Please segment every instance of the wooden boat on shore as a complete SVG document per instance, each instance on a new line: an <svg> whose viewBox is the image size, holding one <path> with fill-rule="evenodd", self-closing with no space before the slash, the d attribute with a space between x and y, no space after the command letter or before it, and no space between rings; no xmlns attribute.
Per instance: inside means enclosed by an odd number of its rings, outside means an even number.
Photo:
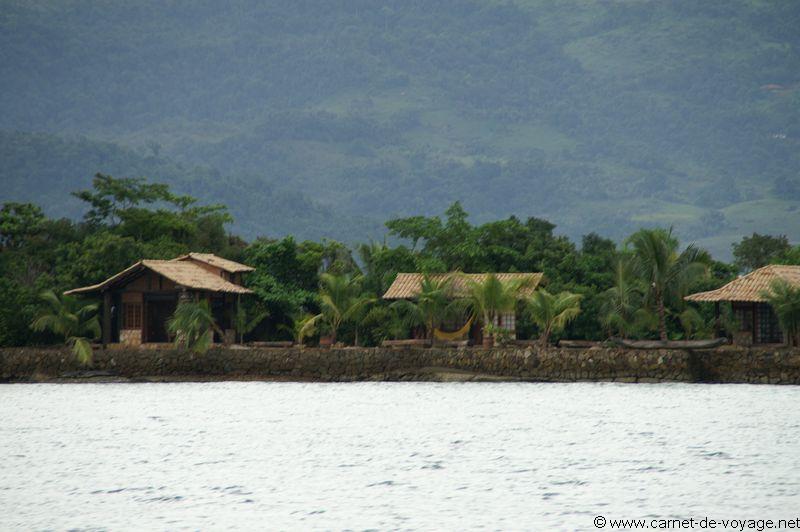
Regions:
<svg viewBox="0 0 800 532"><path fill-rule="evenodd" d="M659 341L661 340L630 340L618 338L612 338L611 341L617 345L623 347L635 349L711 349L727 344L728 338L719 338L707 340Z"/></svg>

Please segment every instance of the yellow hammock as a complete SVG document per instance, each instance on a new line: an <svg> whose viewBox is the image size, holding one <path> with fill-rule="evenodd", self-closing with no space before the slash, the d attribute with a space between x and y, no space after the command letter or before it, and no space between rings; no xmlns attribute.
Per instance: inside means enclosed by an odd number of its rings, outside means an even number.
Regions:
<svg viewBox="0 0 800 532"><path fill-rule="evenodd" d="M442 331L438 329L434 329L434 336L437 340L448 341L452 341L457 340L468 334L471 326L475 316L471 316L464 326L460 329L456 331L448 332Z"/></svg>

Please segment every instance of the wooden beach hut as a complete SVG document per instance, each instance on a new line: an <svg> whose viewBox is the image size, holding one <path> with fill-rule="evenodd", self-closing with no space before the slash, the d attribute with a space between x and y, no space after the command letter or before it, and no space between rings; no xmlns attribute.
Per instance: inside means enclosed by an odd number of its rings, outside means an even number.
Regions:
<svg viewBox="0 0 800 532"><path fill-rule="evenodd" d="M687 296L685 300L696 302L715 302L717 317L719 317L719 306L721 302L730 302L739 330L733 332L733 342L742 345L784 343L786 339L773 310L763 295L770 290L771 283L777 279L782 279L795 286L800 286L800 266L782 265L768 265L746 274L715 290L697 293Z"/></svg>
<svg viewBox="0 0 800 532"><path fill-rule="evenodd" d="M420 292L425 273L398 273L394 281L383 296L384 300L414 300ZM482 343L482 334L483 324L477 320L469 321L462 319L449 322L444 324L444 330L435 330L435 335L440 339L454 340L467 338L474 344ZM436 282L440 282L446 279L450 279L453 299L468 296L470 283L482 283L487 279L488 273L468 273L452 272L450 273L428 274L428 278ZM541 283L543 274L539 272L527 272L525 273L499 273L493 274L502 282L511 282L525 280L530 284L524 290L530 294ZM507 330L512 338L516 338L516 323L517 317L515 313L507 313L498 317L495 326Z"/></svg>
<svg viewBox="0 0 800 532"><path fill-rule="evenodd" d="M102 340L104 345L118 343L130 346L165 343L171 341L165 325L176 309L179 299L207 300L217 323L225 332L226 339L233 339L233 316L241 295L252 293L242 285L243 275L254 268L210 254L202 253L191 253L169 260L142 260L100 283L67 291L65 294L95 296L102 299Z"/></svg>

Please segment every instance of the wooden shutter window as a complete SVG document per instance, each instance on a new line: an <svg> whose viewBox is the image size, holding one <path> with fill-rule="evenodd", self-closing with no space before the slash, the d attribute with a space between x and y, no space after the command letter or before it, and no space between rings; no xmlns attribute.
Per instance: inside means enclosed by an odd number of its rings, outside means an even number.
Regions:
<svg viewBox="0 0 800 532"><path fill-rule="evenodd" d="M123 303L123 329L142 329L142 305L139 303Z"/></svg>

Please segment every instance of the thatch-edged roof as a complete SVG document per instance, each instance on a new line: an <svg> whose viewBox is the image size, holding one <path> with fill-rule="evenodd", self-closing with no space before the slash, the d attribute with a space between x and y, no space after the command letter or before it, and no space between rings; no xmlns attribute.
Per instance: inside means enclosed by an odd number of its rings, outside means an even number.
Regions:
<svg viewBox="0 0 800 532"><path fill-rule="evenodd" d="M394 281L384 295L383 299L412 299L419 294L422 280L426 275L421 273L398 273ZM455 298L467 295L470 281L480 283L487 279L488 273L475 273L465 274L456 272L454 273L428 274L429 279L440 281L448 278L452 279L452 287ZM538 286L544 274L537 272L529 272L527 273L499 273L493 274L502 282L509 282L521 280L526 280L531 284L523 290L529 294Z"/></svg>
<svg viewBox="0 0 800 532"><path fill-rule="evenodd" d="M102 282L94 285L69 290L64 294L87 294L100 292L112 288L125 285L146 270L150 270L173 282L177 285L188 289L221 293L244 294L253 293L249 289L233 283L209 271L195 262L178 259L169 260L143 260Z"/></svg>
<svg viewBox="0 0 800 532"><path fill-rule="evenodd" d="M193 252L172 260L181 261L192 260L205 263L223 270L230 273L237 273L254 271L254 268L237 262L222 258L210 253L195 253Z"/></svg>
<svg viewBox="0 0 800 532"><path fill-rule="evenodd" d="M684 298L689 301L704 302L733 301L738 302L766 302L766 298L763 297L762 293L770 290L770 284L777 279L782 279L796 286L800 286L800 266L784 265L768 265L742 276L715 290L697 293Z"/></svg>

